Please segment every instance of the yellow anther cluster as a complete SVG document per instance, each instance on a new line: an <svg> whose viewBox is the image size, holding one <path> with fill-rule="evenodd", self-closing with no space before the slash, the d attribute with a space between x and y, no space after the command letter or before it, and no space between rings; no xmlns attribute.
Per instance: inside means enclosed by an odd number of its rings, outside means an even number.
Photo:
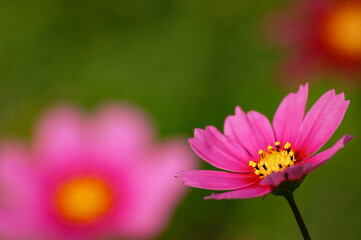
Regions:
<svg viewBox="0 0 361 240"><path fill-rule="evenodd" d="M276 150L271 146L267 146L267 151L259 150L259 162L257 163L253 161L249 161L249 166L253 167L255 171L255 174L259 175L262 178L271 173L279 171L293 165L296 160L294 156L294 152L291 148L291 143L287 142L282 150L280 146L280 142L275 142Z"/></svg>

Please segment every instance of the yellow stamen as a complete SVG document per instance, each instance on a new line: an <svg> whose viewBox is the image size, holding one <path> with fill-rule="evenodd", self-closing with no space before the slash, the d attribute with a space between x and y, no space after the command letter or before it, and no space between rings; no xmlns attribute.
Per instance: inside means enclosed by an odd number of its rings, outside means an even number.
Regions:
<svg viewBox="0 0 361 240"><path fill-rule="evenodd" d="M250 161L249 163L249 167L250 166L254 167L258 165L254 162L252 161Z"/></svg>
<svg viewBox="0 0 361 240"><path fill-rule="evenodd" d="M253 167L255 174L260 176L261 179L270 173L280 171L288 167L293 165L296 160L294 156L294 152L291 148L291 144L288 142L284 145L284 149L280 149L280 142L275 142L276 150L274 150L272 146L268 146L266 153L262 149L258 151L260 155L258 163L251 161L249 162L249 166Z"/></svg>
<svg viewBox="0 0 361 240"><path fill-rule="evenodd" d="M56 207L58 214L68 221L78 223L83 223L93 221L107 213L112 203L113 198L109 187L103 180L93 177L83 177L71 179L64 183L58 190L56 196Z"/></svg>

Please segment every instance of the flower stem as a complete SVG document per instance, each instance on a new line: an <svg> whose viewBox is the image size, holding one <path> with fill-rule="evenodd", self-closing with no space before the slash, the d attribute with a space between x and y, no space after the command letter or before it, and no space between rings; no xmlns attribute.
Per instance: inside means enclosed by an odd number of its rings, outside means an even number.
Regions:
<svg viewBox="0 0 361 240"><path fill-rule="evenodd" d="M290 192L287 194L282 195L285 197L289 204L297 221L299 227L302 233L304 240L311 240L311 238L307 229L305 225L301 215L294 200L293 193L294 192Z"/></svg>

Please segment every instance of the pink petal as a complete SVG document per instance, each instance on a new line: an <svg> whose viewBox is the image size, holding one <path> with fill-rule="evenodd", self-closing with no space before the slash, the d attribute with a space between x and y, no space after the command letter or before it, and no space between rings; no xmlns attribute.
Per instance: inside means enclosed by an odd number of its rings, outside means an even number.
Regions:
<svg viewBox="0 0 361 240"><path fill-rule="evenodd" d="M269 194L272 190L269 186L260 186L258 182L256 184L240 189L228 192L218 194L214 194L214 193L209 196L205 197L206 201L208 199L214 199L218 200L227 199L241 199L252 198L261 196Z"/></svg>
<svg viewBox="0 0 361 240"><path fill-rule="evenodd" d="M274 140L273 131L269 122L267 118L258 112L252 111L247 114L243 112L240 107L236 107L235 114L234 116L228 116L225 121L224 128L225 135L232 139L235 142L237 142L247 150L254 160L258 158L258 151L261 149L266 149L268 145L274 144Z"/></svg>
<svg viewBox="0 0 361 240"><path fill-rule="evenodd" d="M46 160L47 162L52 161L61 163L70 159L64 156L72 156L73 159L82 155L82 151L86 149L84 141L86 138L85 134L86 130L86 123L83 114L77 110L67 106L61 106L46 113L39 122L35 132L35 152L38 159Z"/></svg>
<svg viewBox="0 0 361 240"><path fill-rule="evenodd" d="M307 101L308 93L308 83L304 86L300 86L297 93L291 93L286 96L281 103L278 108L275 114L273 121L273 127L276 139L278 141L283 145L287 142L291 143L292 145L295 144L303 118L305 113Z"/></svg>
<svg viewBox="0 0 361 240"><path fill-rule="evenodd" d="M119 231L126 239L131 238L142 239L157 238L157 234L162 230L169 221L172 213L184 194L186 189L184 185L180 184L178 180L174 177L174 173L186 169L196 168L196 161L195 156L191 151L183 139L169 141L165 144L157 148L154 152L147 154L147 161L139 164L132 175L134 175L132 201L126 207L123 220L119 222Z"/></svg>
<svg viewBox="0 0 361 240"><path fill-rule="evenodd" d="M195 137L188 140L193 150L203 159L212 165L218 168L235 172L251 172L252 170L248 165L251 158L243 147L239 145L235 145L230 139L218 131L215 127L209 126L205 130L199 129L195 129Z"/></svg>
<svg viewBox="0 0 361 240"><path fill-rule="evenodd" d="M0 144L0 180L1 186L0 207L0 239L26 239L29 235L36 238L37 231L38 231L41 224L41 217L43 212L38 210L44 208L42 204L41 191L39 187L40 182L34 167L36 163L32 162L26 149L20 143L14 142L8 142Z"/></svg>
<svg viewBox="0 0 361 240"><path fill-rule="evenodd" d="M343 148L346 143L352 139L354 137L347 134L346 135L341 138L341 139L337 141L335 145L334 145L330 148L322 152L303 161L303 162L308 163L312 163L312 165L308 166L305 172L308 173L316 168L320 166L326 162L335 154L342 148Z"/></svg>
<svg viewBox="0 0 361 240"><path fill-rule="evenodd" d="M189 171L182 171L177 173L177 177L184 181L184 184L193 187L205 189L216 190L230 190L242 188L247 186L252 185L259 180L259 177L253 173L247 174L232 173L219 171L205 170L193 170Z"/></svg>
<svg viewBox="0 0 361 240"><path fill-rule="evenodd" d="M268 145L274 145L275 141L275 137L274 134L273 129L268 119L262 114L258 112L254 111L251 111L247 113L247 117L257 137L260 149L266 149Z"/></svg>
<svg viewBox="0 0 361 240"><path fill-rule="evenodd" d="M294 149L301 154L297 157L301 159L313 154L319 150L329 139L333 134L338 127L341 122L348 107L350 101L345 101L343 93L336 95L334 90L330 90L323 95L313 106L307 114L302 124Z"/></svg>
<svg viewBox="0 0 361 240"><path fill-rule="evenodd" d="M20 142L8 142L0 144L0 174L1 190L5 193L4 196L1 196L1 204L18 205L28 204L32 198L31 196L35 196L37 186L33 182L35 173L34 168L36 166L36 162L32 161L27 150L25 148Z"/></svg>
<svg viewBox="0 0 361 240"><path fill-rule="evenodd" d="M150 144L153 136L152 125L150 124L149 117L143 112L137 108L122 104L117 104L108 104L100 108L95 116L91 121L89 125L89 132L90 150L101 159L116 159L116 161L124 163L129 157L143 149L147 148Z"/></svg>
<svg viewBox="0 0 361 240"><path fill-rule="evenodd" d="M306 164L301 163L303 164L298 164L287 168L281 171L275 172L268 175L264 178L262 179L260 184L263 186L271 185L269 186L275 187L279 185L282 182L286 180L298 180L303 179L301 178L308 173L305 170L311 165L308 163L304 163Z"/></svg>

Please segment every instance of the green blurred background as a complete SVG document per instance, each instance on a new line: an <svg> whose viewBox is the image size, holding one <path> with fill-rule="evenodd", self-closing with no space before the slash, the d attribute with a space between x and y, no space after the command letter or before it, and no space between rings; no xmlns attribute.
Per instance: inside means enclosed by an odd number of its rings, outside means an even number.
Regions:
<svg viewBox="0 0 361 240"><path fill-rule="evenodd" d="M278 1L229 0L225 1L177 0L119 1L106 0L74 1L19 1L2 1L0 11L0 134L1 138L13 135L31 139L33 124L44 109L60 102L70 102L91 110L102 102L112 100L124 100L133 102L145 108L156 120L161 137L179 133L191 138L194 128L213 125L221 129L226 116L232 114L236 105L240 105L245 111L256 110L262 112L271 120L279 103L288 92L297 90L298 84L290 79L289 83L281 82L276 72L285 53L274 48L267 40L263 31L266 17L288 1ZM351 105L342 124L330 141L328 147L346 132L357 136L328 163L310 174L294 195L311 234L316 239L357 239L361 236L360 173L361 166L360 133L361 101L359 83L331 76L318 75L310 79L309 108L322 93L332 88L345 92L347 99L351 99ZM269 196L264 199L205 201L202 197L212 192L198 189L190 189L189 193L177 210L167 229L162 234L161 239L250 239L301 239L301 235L291 211L285 200L279 197ZM212 168L198 159L204 169Z"/></svg>

